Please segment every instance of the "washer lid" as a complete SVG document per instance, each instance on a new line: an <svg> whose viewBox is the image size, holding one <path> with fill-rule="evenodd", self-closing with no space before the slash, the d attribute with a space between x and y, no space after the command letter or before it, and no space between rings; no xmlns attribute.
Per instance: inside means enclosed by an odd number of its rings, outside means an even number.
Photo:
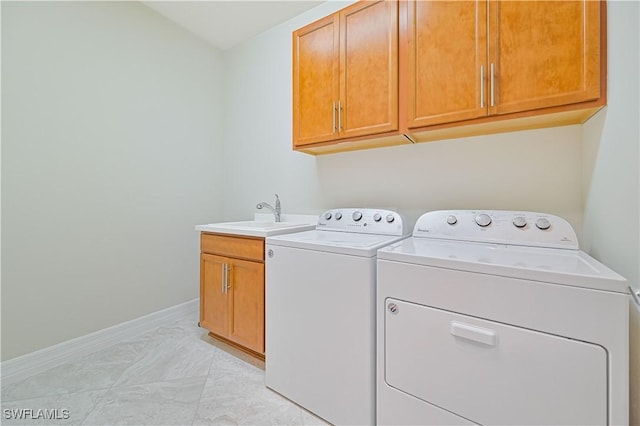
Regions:
<svg viewBox="0 0 640 426"><path fill-rule="evenodd" d="M379 250L378 259L388 260L428 266L530 280L624 293L628 293L628 284L624 278L580 250L532 247L498 244L467 242L412 237Z"/></svg>
<svg viewBox="0 0 640 426"><path fill-rule="evenodd" d="M362 234L336 231L314 230L310 230L302 232L282 235L271 237L267 237L266 244L335 253L365 257L375 257L378 249L387 245L407 237L405 236L396 236L369 234Z"/></svg>

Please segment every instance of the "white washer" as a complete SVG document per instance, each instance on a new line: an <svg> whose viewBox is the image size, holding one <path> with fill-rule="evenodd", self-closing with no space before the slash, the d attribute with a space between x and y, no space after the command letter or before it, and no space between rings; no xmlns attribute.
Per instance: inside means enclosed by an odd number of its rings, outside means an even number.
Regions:
<svg viewBox="0 0 640 426"><path fill-rule="evenodd" d="M378 249L406 237L404 222L399 213L378 209L343 209L329 210L321 215L315 230L266 238L266 385L317 415L334 424L375 424L375 314L376 254Z"/></svg>
<svg viewBox="0 0 640 426"><path fill-rule="evenodd" d="M575 232L566 221L556 216L536 213L501 211L437 211L423 214L416 223L412 237L378 251L377 340L377 419L379 424L397 424L624 425L628 424L628 288L625 279L579 250Z"/></svg>

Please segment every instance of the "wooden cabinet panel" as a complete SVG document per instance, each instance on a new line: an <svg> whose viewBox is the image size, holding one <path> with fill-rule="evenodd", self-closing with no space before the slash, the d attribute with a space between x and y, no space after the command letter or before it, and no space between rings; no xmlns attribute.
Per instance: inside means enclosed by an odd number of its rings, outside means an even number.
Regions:
<svg viewBox="0 0 640 426"><path fill-rule="evenodd" d="M331 15L293 33L293 125L294 145L303 145L333 139L337 136L337 101L339 97L339 58L338 54L339 32L339 20L337 15Z"/></svg>
<svg viewBox="0 0 640 426"><path fill-rule="evenodd" d="M486 0L475 1L417 1L410 3L407 16L408 48L408 128L477 118L487 114L485 98L487 41L486 35L487 11Z"/></svg>
<svg viewBox="0 0 640 426"><path fill-rule="evenodd" d="M225 256L262 261L264 260L264 239L261 238L241 237L202 233L201 236L201 251L205 253L215 254Z"/></svg>
<svg viewBox="0 0 640 426"><path fill-rule="evenodd" d="M358 1L327 17L294 32L294 88L293 147L299 151L319 154L415 142L581 123L585 121L606 104L606 2L595 0L405 0Z"/></svg>
<svg viewBox="0 0 640 426"><path fill-rule="evenodd" d="M227 336L229 327L228 320L228 309L227 297L224 291L223 284L223 265L228 260L222 257L208 254L201 254L200 313L201 311L200 325L212 332L223 336Z"/></svg>
<svg viewBox="0 0 640 426"><path fill-rule="evenodd" d="M490 41L489 65L494 64L494 105L490 107L490 114L501 114L545 108L597 99L600 95L600 2L591 0L572 1L489 1L490 19L489 27Z"/></svg>
<svg viewBox="0 0 640 426"><path fill-rule="evenodd" d="M579 123L583 122L605 104L606 97L605 2L590 0L527 1L471 0L418 1L410 0L407 9L407 29L401 35L406 38L406 71L407 126L414 140L421 141Z"/></svg>
<svg viewBox="0 0 640 426"><path fill-rule="evenodd" d="M260 253L264 254L264 239L256 239L208 234L202 233L202 244L200 282L200 325L208 330L214 335L263 358L264 350L264 290L265 286L264 265L264 256L256 260L244 260L232 257L209 254L205 250L213 252L254 253L259 246L262 250ZM247 249L239 249L243 245L248 245Z"/></svg>
<svg viewBox="0 0 640 426"><path fill-rule="evenodd" d="M399 131L398 108L398 2L393 0L360 1L342 10L293 32L293 147L309 150L308 146L324 142L343 142L348 139Z"/></svg>
<svg viewBox="0 0 640 426"><path fill-rule="evenodd" d="M264 268L263 264L238 260L233 260L231 265L230 278L231 285L230 294L231 317L229 333L230 339L248 348L260 353L264 353L264 313Z"/></svg>
<svg viewBox="0 0 640 426"><path fill-rule="evenodd" d="M341 80L339 122L340 137L351 137L398 130L398 10L396 2L386 1L377 2L360 2L340 13L340 76Z"/></svg>

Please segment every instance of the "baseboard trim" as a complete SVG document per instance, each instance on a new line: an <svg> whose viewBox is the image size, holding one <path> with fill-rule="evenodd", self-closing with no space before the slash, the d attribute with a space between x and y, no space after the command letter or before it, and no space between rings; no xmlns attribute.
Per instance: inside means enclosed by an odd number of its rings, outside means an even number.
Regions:
<svg viewBox="0 0 640 426"><path fill-rule="evenodd" d="M84 356L106 348L126 339L131 338L158 327L172 323L177 319L190 313L197 312L199 308L199 299L195 299L119 324L30 353L0 363L0 373L3 385L13 383L65 363L71 362Z"/></svg>

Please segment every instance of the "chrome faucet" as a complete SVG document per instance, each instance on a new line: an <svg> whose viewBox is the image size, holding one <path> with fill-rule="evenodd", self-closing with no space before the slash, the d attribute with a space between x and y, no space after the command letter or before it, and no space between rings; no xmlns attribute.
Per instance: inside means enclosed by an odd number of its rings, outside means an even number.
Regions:
<svg viewBox="0 0 640 426"><path fill-rule="evenodd" d="M257 210L258 209L266 208L268 209L274 214L275 222L281 222L281 204L279 199L278 194L275 194L276 197L275 208L273 207L269 204L265 202L261 202L256 205Z"/></svg>

